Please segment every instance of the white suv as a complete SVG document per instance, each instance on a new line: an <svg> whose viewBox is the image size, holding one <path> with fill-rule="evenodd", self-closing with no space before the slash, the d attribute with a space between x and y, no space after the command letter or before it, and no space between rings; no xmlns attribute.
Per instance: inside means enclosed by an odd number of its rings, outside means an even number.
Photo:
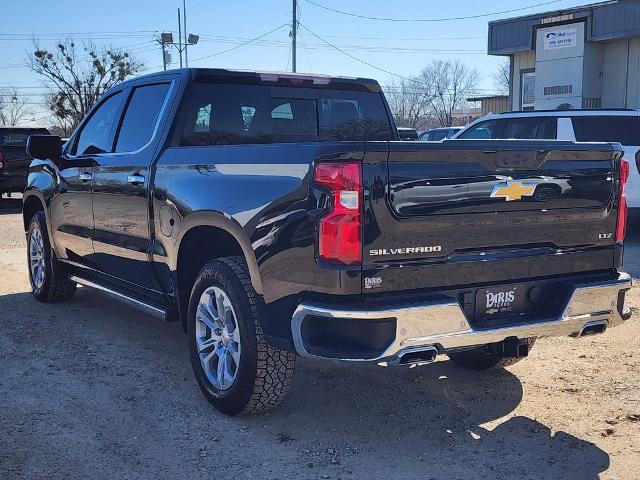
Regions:
<svg viewBox="0 0 640 480"><path fill-rule="evenodd" d="M640 177L636 157L640 149L640 111L628 109L611 109L609 110L566 110L509 112L500 114L490 114L471 123L455 135L452 139L553 139L577 141L590 141L619 142L623 147L625 152L624 156L633 167L626 187L627 201L630 208L640 208Z"/></svg>

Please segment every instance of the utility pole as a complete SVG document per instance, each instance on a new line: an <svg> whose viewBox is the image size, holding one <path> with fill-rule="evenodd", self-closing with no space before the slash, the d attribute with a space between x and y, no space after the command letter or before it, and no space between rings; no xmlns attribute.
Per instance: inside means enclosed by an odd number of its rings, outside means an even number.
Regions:
<svg viewBox="0 0 640 480"><path fill-rule="evenodd" d="M179 32L178 45L177 49L178 48L180 60L180 68L183 68L182 55L183 48L182 45L182 40L181 21L181 17L180 10L178 7L178 28Z"/></svg>
<svg viewBox="0 0 640 480"><path fill-rule="evenodd" d="M162 51L163 65L163 69L166 70L167 64L171 62L171 55L167 52L166 45L173 43L173 38L172 33L162 32L159 39L156 41L161 45Z"/></svg>
<svg viewBox="0 0 640 480"><path fill-rule="evenodd" d="M291 34L292 38L292 72L297 72L296 57L296 47L297 25L297 0L293 0L292 23L292 30Z"/></svg>
<svg viewBox="0 0 640 480"><path fill-rule="evenodd" d="M164 71L166 71L166 55L165 44L161 37L161 39L160 42L162 50L163 68Z"/></svg>

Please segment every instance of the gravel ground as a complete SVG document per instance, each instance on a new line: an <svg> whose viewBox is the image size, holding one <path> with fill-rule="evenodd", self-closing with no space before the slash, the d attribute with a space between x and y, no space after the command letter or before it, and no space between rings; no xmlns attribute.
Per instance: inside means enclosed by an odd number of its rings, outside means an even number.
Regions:
<svg viewBox="0 0 640 480"><path fill-rule="evenodd" d="M596 337L539 340L528 359L509 369L477 373L460 369L445 360L419 368L352 367L300 360L288 399L276 412L232 419L219 414L201 396L189 367L186 340L178 323L163 323L83 288L70 303L51 305L38 304L29 293L19 201L6 201L0 217L0 479L133 479L144 478L167 479L229 477L240 479L460 479L475 478L640 479L640 413L639 292L635 287L627 297L636 315L623 326ZM632 238L627 247L626 270L640 277L640 240Z"/></svg>

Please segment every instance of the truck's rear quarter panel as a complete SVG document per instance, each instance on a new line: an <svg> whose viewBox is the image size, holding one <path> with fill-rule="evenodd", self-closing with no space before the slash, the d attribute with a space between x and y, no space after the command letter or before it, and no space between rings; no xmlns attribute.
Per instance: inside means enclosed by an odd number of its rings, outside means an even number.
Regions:
<svg viewBox="0 0 640 480"><path fill-rule="evenodd" d="M178 243L193 226L206 225L206 219L224 222L224 226L238 227L257 263L265 301L269 303L306 292L340 295L359 294L361 290L360 266L343 269L319 265L317 261L317 219L325 211L318 206L318 199L310 185L314 161L320 158L339 160L360 160L364 155L362 142L320 143L257 145L238 145L166 149L158 163L155 177L154 200L155 231L162 246L154 256L158 268L176 269ZM166 229L166 216L175 212L171 235L166 236L161 233ZM189 220L194 214L198 215L196 223ZM202 246L215 251L215 245Z"/></svg>

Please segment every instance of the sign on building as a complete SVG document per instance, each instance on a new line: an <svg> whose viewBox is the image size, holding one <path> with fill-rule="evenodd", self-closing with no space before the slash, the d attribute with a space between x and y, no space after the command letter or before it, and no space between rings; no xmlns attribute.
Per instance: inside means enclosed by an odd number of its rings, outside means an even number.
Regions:
<svg viewBox="0 0 640 480"><path fill-rule="evenodd" d="M577 43L577 30L576 26L571 28L564 28L547 31L544 35L544 49L547 50L576 47Z"/></svg>

